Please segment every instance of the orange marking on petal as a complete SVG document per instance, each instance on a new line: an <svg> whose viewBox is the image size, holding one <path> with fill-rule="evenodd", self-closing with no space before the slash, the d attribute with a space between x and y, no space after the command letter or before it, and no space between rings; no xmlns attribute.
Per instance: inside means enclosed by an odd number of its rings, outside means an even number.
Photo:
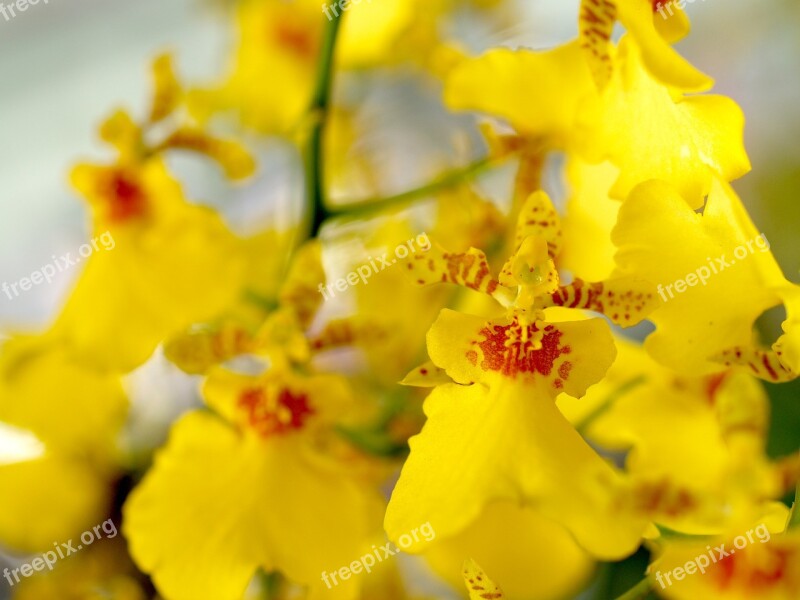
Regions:
<svg viewBox="0 0 800 600"><path fill-rule="evenodd" d="M121 169L115 169L110 172L102 183L103 192L109 203L109 219L114 222L121 222L144 215L147 211L147 198L137 178L131 173L127 173Z"/></svg>
<svg viewBox="0 0 800 600"><path fill-rule="evenodd" d="M471 350L466 353L466 357L470 362L473 366L477 365L477 361L478 355L476 351L475 350Z"/></svg>
<svg viewBox="0 0 800 600"><path fill-rule="evenodd" d="M262 388L253 388L244 391L239 397L238 406L245 411L248 424L262 437L285 434L302 428L306 421L315 411L310 407L307 395L301 393L296 394L287 389L282 389L276 398L268 396L267 391Z"/></svg>
<svg viewBox="0 0 800 600"><path fill-rule="evenodd" d="M316 39L309 30L301 25L282 20L280 21L271 21L269 26L274 40L283 48L293 54L299 59L310 62L316 57L318 43Z"/></svg>

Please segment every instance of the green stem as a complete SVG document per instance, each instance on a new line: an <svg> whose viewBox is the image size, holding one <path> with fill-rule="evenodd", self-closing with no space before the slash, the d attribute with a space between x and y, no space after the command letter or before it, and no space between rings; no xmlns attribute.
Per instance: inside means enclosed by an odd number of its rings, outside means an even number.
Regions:
<svg viewBox="0 0 800 600"><path fill-rule="evenodd" d="M344 11L329 20L325 29L318 67L316 82L309 113L312 119L312 125L305 153L305 163L307 204L310 210L310 237L315 237L325 219L331 214L326 207L324 168L324 134L329 108L333 80L335 47L341 19Z"/></svg>
<svg viewBox="0 0 800 600"><path fill-rule="evenodd" d="M797 527L800 523L800 482L797 483L794 500L788 521L787 525L787 529Z"/></svg>
<svg viewBox="0 0 800 600"><path fill-rule="evenodd" d="M649 578L645 578L638 583L633 587L615 599L618 600L639 600L646 597L652 588L652 583Z"/></svg>
<svg viewBox="0 0 800 600"><path fill-rule="evenodd" d="M483 172L495 164L494 160L489 157L485 157L466 166L445 173L422 187L416 188L391 196L370 198L363 200L346 201L341 207L333 208L330 213L339 216L359 216L401 204L413 199L430 195L443 190L451 188L460 183Z"/></svg>
<svg viewBox="0 0 800 600"><path fill-rule="evenodd" d="M627 381L615 390L591 412L583 418L580 422L575 425L575 429L584 436L588 428L595 420L609 409L613 403L637 386L645 382L645 376L639 376Z"/></svg>

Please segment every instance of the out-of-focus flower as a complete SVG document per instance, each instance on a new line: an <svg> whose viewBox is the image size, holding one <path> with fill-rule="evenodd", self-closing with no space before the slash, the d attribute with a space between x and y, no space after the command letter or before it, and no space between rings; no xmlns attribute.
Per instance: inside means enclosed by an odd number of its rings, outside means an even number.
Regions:
<svg viewBox="0 0 800 600"><path fill-rule="evenodd" d="M46 337L15 338L4 345L0 366L0 421L33 433L43 445L43 454L36 458L0 465L0 489L4 490L0 504L0 540L6 547L20 553L52 550L54 540L67 541L102 521L110 508L113 487L120 470L115 441L126 415L127 403L118 377L97 373L77 363L67 350Z"/></svg>
<svg viewBox="0 0 800 600"><path fill-rule="evenodd" d="M72 557L67 560L59 562L53 570L36 573L30 578L24 578L14 589L13 600L145 600L149 597L136 571L127 554L124 542L120 537L113 540L104 540Z"/></svg>
<svg viewBox="0 0 800 600"><path fill-rule="evenodd" d="M787 600L798 597L800 590L800 534L797 529L786 529L787 508L779 503L759 518L749 522L744 521L716 536L692 538L677 537L659 541L655 546L657 558L650 567L649 573L654 589L667 598L678 600L691 600L698 598L713 600L746 600L752 598L775 600Z"/></svg>
<svg viewBox="0 0 800 600"><path fill-rule="evenodd" d="M175 424L169 443L150 472L125 505L126 529L136 563L149 573L166 597L189 600L208 593L217 598L239 598L258 568L281 572L291 581L308 587L312 597L357 598L359 586L337 586L329 591L319 574L359 557L378 534L382 504L362 458L344 443L335 426L346 421L356 405L352 390L342 375L316 374L309 363L311 352L328 348L305 338L304 332L322 300L317 290L321 269L319 244L313 243L301 249L280 294L281 304L252 338L246 350L255 357L260 355L269 365L256 375L243 375L223 367L211 366L202 390L210 411L194 411Z"/></svg>
<svg viewBox="0 0 800 600"><path fill-rule="evenodd" d="M165 337L195 322L207 320L229 306L240 295L244 271L242 245L213 210L188 203L179 184L168 172L160 155L165 150L186 149L199 152L216 160L233 180L245 177L253 171L253 161L238 144L217 139L193 127L179 127L156 143L147 134L152 121L137 126L127 114L119 110L102 125L100 135L118 151L118 159L110 165L81 164L73 170L71 180L76 189L85 196L92 211L92 229L103 242L107 251L92 253L79 280L50 334L64 341L78 357L100 367L128 372L146 360ZM157 86L151 114L163 121L175 111L175 92L170 68L161 60L155 64Z"/></svg>
<svg viewBox="0 0 800 600"><path fill-rule="evenodd" d="M603 448L627 453L625 468L631 478L633 493L626 499L625 508L647 516L661 526L689 534L719 533L735 522L748 521L762 512L767 504L783 496L796 478L785 471L781 463L769 462L765 452L768 420L768 399L758 380L747 373L732 370L706 376L683 376L660 366L639 346L619 339L617 343L618 357L605 379L580 400L561 396L558 403L574 422L580 423L593 414L591 421L582 427L591 441Z"/></svg>

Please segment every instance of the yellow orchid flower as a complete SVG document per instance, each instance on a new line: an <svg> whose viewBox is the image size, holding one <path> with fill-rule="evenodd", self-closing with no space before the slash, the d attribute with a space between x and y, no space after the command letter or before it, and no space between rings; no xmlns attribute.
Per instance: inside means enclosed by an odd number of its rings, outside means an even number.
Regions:
<svg viewBox="0 0 800 600"><path fill-rule="evenodd" d="M57 345L48 337L14 338L4 344L0 361L0 422L32 433L42 446L42 454L20 461L0 464L0 489L4 489L0 514L0 539L3 545L16 552L38 552L52 549L54 541L70 540L104 519L111 501L111 491L119 469L115 448L115 438L123 424L128 404L117 377L96 373L79 365L65 348Z"/></svg>
<svg viewBox="0 0 800 600"><path fill-rule="evenodd" d="M190 91L188 100L192 113L203 119L211 116L214 112L235 110L243 125L267 133L286 134L297 125L310 102L315 68L322 29L319 4L304 1L290 5L276 0L251 0L237 3L236 22L239 38L231 74L221 87ZM268 73L271 82L281 82L275 85L251 85Z"/></svg>
<svg viewBox="0 0 800 600"><path fill-rule="evenodd" d="M673 49L670 45L686 35L689 30L689 21L681 10L676 13L669 7L670 17L666 17L666 6L669 2L658 0L581 0L579 23L579 34L582 47L596 82L601 88L607 84L613 74L612 46L611 39L615 23L620 21L641 50L645 67L660 81L675 88L692 92L705 91L713 85L713 80L699 71Z"/></svg>
<svg viewBox="0 0 800 600"><path fill-rule="evenodd" d="M321 3L315 0L300 0L289 5L279 0L241 0L236 3L237 48L226 78L222 84L190 91L189 101L193 114L203 121L218 112L232 112L244 126L264 134L291 136L301 126L310 103L325 18L332 19L343 12L338 1ZM400 0L348 0L345 4L346 17L342 23L336 59L343 69L356 69L412 61L437 71L456 61L451 55L458 52L442 44L437 21L452 8L452 1L409 2ZM266 72L274 85L254 86L253 81L261 80Z"/></svg>
<svg viewBox="0 0 800 600"><path fill-rule="evenodd" d="M356 400L347 380L339 375L314 373L310 362L314 354L368 335L334 320L315 337L306 332L323 300L316 287L324 280L319 242L312 242L300 248L278 295L278 305L256 332L237 329L225 351L197 354L207 375L202 392L211 411L194 411L174 425L171 439L141 485L132 494L125 508L125 521L133 557L170 600L209 594L216 598L239 598L258 568L280 572L291 581L307 588L311 598L357 598L359 585L335 585L319 576L363 555L379 532L381 501L375 486L385 473L372 467L339 436L336 426L352 422ZM242 374L214 365L243 354L262 359L269 366L257 375ZM182 359L192 358L191 343L208 344L207 339L184 338ZM208 515L225 515L209 535ZM188 576L199 564L204 576ZM200 507L195 502L199 496L209 500ZM197 511L187 512L185 506L195 506ZM313 535L314 548L307 547Z"/></svg>
<svg viewBox="0 0 800 600"><path fill-rule="evenodd" d="M664 303L651 317L657 328L646 340L645 347L658 362L687 374L720 373L727 365L740 364L757 376L773 382L790 380L797 376L797 286L787 282L769 250L769 240L755 228L735 192L725 183L715 179L702 216L691 210L675 189L663 182L651 181L638 186L622 206L612 240L619 249L616 259L619 274L641 277L656 284ZM769 351L754 343L753 324L765 310L785 302L791 316L784 324L785 333Z"/></svg>
<svg viewBox="0 0 800 600"><path fill-rule="evenodd" d="M723 534L711 537L660 539L656 545L657 557L648 571L654 590L664 597L677 600L692 600L699 598L714 600L744 600L752 598L763 598L771 600L789 600L797 597L800 592L800 580L797 573L800 568L800 532L796 529L786 529L787 508L781 504L775 504L758 519L727 529Z"/></svg>
<svg viewBox="0 0 800 600"><path fill-rule="evenodd" d="M66 340L76 354L101 367L128 371L144 362L163 339L190 324L210 318L232 303L239 294L244 268L239 241L211 209L190 205L183 197L178 183L169 176L160 160L154 159L134 170L121 167L80 166L73 174L73 182L97 207L94 227L107 250L92 253L71 296L52 329L52 335Z"/></svg>
<svg viewBox="0 0 800 600"><path fill-rule="evenodd" d="M218 162L232 180L248 176L255 167L250 157L238 144L213 137L196 128L179 125L158 142L148 134L154 119L162 120L176 112L180 93L168 58L158 58L154 66L156 86L150 120L140 127L123 111L116 112L101 127L101 136L118 151L117 161L109 165L80 164L71 173L71 183L85 197L91 209L94 252L87 243L90 253L69 259L75 264L88 257L81 277L50 333L63 341L80 357L102 368L129 371L145 361L163 339L193 323L209 319L230 305L240 295L245 269L242 244L212 209L191 204L185 199L179 183L168 173L160 154L168 150L190 150L206 155Z"/></svg>
<svg viewBox="0 0 800 600"><path fill-rule="evenodd" d="M507 315L489 320L444 309L427 335L429 358L454 381L436 387L424 403L427 422L421 433L410 440L411 451L386 512L385 527L393 540L419 519L429 520L441 537L453 536L473 521L488 502L502 499L528 502L565 525L587 550L598 556L623 556L638 545L641 523L610 523L609 507L620 483L617 474L583 440L558 410L554 400L562 391L579 398L603 376L615 357L615 349L607 323L600 319L551 323L542 309L547 306L581 307L602 312L618 323L629 325L641 320L655 305L654 292L646 284L628 279L588 284L578 280L567 286L560 286L553 262L561 243L559 218L546 195L542 191L531 196L519 216L516 235L517 252L508 260L497 280L492 277L485 254L473 248L465 253L450 253L434 248L409 263L410 276L422 284L449 281L492 295L508 308ZM468 463L466 473L457 467Z"/></svg>
<svg viewBox="0 0 800 600"><path fill-rule="evenodd" d="M299 376L287 370L270 370L259 376L246 376L222 370L213 370L202 389L209 405L217 414L198 410L183 417L174 427L169 442L142 483L134 490L125 507L125 529L135 561L150 574L165 597L177 600L211 596L220 600L239 599L258 568L280 571L292 581L310 588L310 598L356 598L357 587L342 585L329 590L319 574L348 564L367 550L378 520L381 500L354 475L349 464L321 451L325 436L352 398L344 379L334 375Z"/></svg>
<svg viewBox="0 0 800 600"><path fill-rule="evenodd" d="M632 492L626 509L645 514L659 524L684 533L720 532L734 519L740 519L762 509L765 503L788 492L781 467L767 460L765 451L768 420L768 399L758 380L746 373L731 370L718 374L696 377L680 375L655 363L639 345L617 339L618 356L604 380L580 400L561 395L558 404L573 421L581 424L589 439L602 448L627 453L625 469L632 477Z"/></svg>
<svg viewBox="0 0 800 600"><path fill-rule="evenodd" d="M574 41L545 52L497 49L477 58L464 60L453 69L446 81L444 99L449 108L460 110L476 110L508 120L517 133L533 145L522 152L522 158L531 160L549 150L567 150L595 163L608 160L621 170L610 192L612 198L623 199L635 185L652 178L659 178L675 184L694 209L700 206L715 174L729 182L749 172L750 163L743 146L744 119L740 109L732 100L719 96L684 96L659 82L645 68L640 50L631 39L625 37L613 59L616 71L601 93L596 90L579 42ZM660 152L650 151L656 141L660 144Z"/></svg>

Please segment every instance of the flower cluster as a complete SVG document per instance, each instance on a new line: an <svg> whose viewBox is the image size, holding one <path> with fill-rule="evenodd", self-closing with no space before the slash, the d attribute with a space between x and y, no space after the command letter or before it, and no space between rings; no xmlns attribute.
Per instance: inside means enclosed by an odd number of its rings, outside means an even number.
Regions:
<svg viewBox="0 0 800 600"><path fill-rule="evenodd" d="M0 465L0 543L14 553L40 553L99 522L119 523L123 533L15 586L15 598L107 597L122 600L238 600L249 598L329 600L422 599L394 561L342 568L331 586L325 572L393 544L422 557L425 567L468 598L559 599L593 586L601 563L619 563L644 552L651 562L634 591L678 599L800 598L800 518L785 501L800 479L800 455L768 456L769 404L763 383L782 384L800 377L800 287L787 279L730 183L751 170L743 140L744 114L731 98L708 93L714 82L672 48L690 29L681 10L665 21L652 0L581 0L578 38L547 50L495 48L471 57L448 31L464 11L512 24L516 14L501 0L374 0L323 16L311 0L238 0L226 4L239 36L227 71L217 82L186 84L168 54L154 59L150 108L141 118L119 109L102 122L99 133L114 154L106 163L83 163L72 169L71 186L86 200L94 234L113 236L115 251L90 253L63 307L45 331L17 333L0 350L0 422L35 436L45 449L40 455ZM402 193L389 193L390 167L369 151L376 114L366 115L373 88L403 82L423 97L433 88L450 113L477 112L483 157ZM168 157L181 151L213 161L232 185L251 186L258 177L255 149L267 154L277 146L295 147L306 177L298 220L240 233L216 209L189 199ZM157 361L196 386L199 404L172 421L168 438L154 450L119 443L130 413L130 379ZM754 528L768 542L738 546L694 575L659 586L656 580ZM416 239L394 269L375 269L369 285L354 285L363 265ZM760 338L755 323L764 312L780 305L787 314L776 340ZM512 176L502 196L473 181L487 171ZM713 257L736 256L746 242L750 252L734 267L707 272ZM423 179L440 157L422 147L414 158ZM661 286L709 272L666 298ZM434 535L410 536L424 524Z"/></svg>

